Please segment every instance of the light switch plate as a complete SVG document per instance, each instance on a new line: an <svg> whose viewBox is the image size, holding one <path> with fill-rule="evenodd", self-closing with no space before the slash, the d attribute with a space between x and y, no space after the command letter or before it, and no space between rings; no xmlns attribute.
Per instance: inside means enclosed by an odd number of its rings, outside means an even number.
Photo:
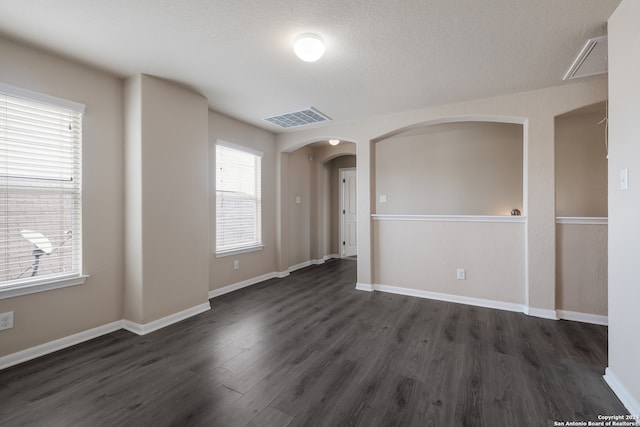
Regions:
<svg viewBox="0 0 640 427"><path fill-rule="evenodd" d="M620 171L620 189L623 190L627 190L629 185L628 178L628 170L629 169L625 168Z"/></svg>

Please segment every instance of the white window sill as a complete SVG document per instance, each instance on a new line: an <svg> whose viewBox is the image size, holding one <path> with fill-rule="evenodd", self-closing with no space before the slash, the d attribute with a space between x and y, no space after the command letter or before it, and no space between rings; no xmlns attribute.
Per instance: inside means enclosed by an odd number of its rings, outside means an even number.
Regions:
<svg viewBox="0 0 640 427"><path fill-rule="evenodd" d="M4 287L0 287L0 299L4 299L40 292L84 284L89 276L87 275L79 275L81 276L63 277L46 279L15 285L11 285Z"/></svg>
<svg viewBox="0 0 640 427"><path fill-rule="evenodd" d="M264 245L258 245L254 246L246 247L241 248L223 251L215 252L215 257L218 258L234 255L251 252L263 250L264 249Z"/></svg>

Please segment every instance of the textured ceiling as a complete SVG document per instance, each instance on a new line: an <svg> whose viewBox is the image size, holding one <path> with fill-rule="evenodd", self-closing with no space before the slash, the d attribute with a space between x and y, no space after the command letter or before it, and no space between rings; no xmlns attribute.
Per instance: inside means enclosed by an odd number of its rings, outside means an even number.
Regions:
<svg viewBox="0 0 640 427"><path fill-rule="evenodd" d="M213 110L279 133L282 129L261 120L265 117L313 106L339 122L364 117L563 84L562 77L588 38L606 34L606 21L621 0L316 0L228 0L0 0L0 33L42 47L126 77L140 72L183 83L206 96ZM316 63L304 63L294 56L291 45L296 35L312 31L321 35L328 46L324 57Z"/></svg>

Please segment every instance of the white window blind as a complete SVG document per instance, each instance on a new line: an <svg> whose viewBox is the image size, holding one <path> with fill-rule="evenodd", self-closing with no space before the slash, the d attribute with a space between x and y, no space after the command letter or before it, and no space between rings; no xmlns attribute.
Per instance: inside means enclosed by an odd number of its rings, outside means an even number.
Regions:
<svg viewBox="0 0 640 427"><path fill-rule="evenodd" d="M220 254L225 252L262 247L261 206L261 167L262 153L218 140L216 144L216 253Z"/></svg>
<svg viewBox="0 0 640 427"><path fill-rule="evenodd" d="M80 178L82 115L84 106L55 98L30 92L0 84L0 291L7 291L41 282L81 276L81 187Z"/></svg>

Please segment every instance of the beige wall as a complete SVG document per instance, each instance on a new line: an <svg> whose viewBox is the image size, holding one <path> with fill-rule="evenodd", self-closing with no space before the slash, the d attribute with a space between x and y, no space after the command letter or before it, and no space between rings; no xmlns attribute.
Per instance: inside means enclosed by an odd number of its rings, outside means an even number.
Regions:
<svg viewBox="0 0 640 427"><path fill-rule="evenodd" d="M140 271L139 276L127 273L127 280L136 279L126 282L127 295L134 294L136 298L125 301L126 319L142 325L161 318L208 302L209 260L207 253L209 246L209 185L207 100L200 95L155 77L142 75L133 78L135 82L127 85L127 101L135 101L126 105L127 118L139 114L128 110L140 108L140 134L128 131L126 140L127 154L134 153L134 159L127 159L127 191L133 191L133 196L127 196L128 202L140 195L140 201L135 199L135 207L127 206L127 221L134 220L134 226L127 228L127 241L136 241L128 249L137 249L141 252L128 251L126 258L127 271ZM142 299L138 298L141 291Z"/></svg>
<svg viewBox="0 0 640 427"><path fill-rule="evenodd" d="M138 75L126 80L124 86L124 97L125 141L127 141L124 146L125 177L126 181L124 210L125 220L124 247L124 295L122 303L123 307L123 318L142 324L144 315L143 273L142 183L142 76Z"/></svg>
<svg viewBox="0 0 640 427"><path fill-rule="evenodd" d="M376 220L374 224L373 262L375 283L432 292L517 304L525 304L524 257L524 223L498 223ZM456 280L456 268L465 268L467 280Z"/></svg>
<svg viewBox="0 0 640 427"><path fill-rule="evenodd" d="M638 337L640 290L638 275L638 255L640 251L640 228L637 223L640 216L640 168L637 163L640 156L640 122L638 118L640 110L640 87L638 80L640 73L640 32L637 27L640 20L640 1L624 0L609 20L609 134L609 293L609 366L607 370L607 379L610 384L617 382L617 394L633 414L640 415L640 341ZM620 171L626 167L629 173L629 190L621 190L619 182Z"/></svg>
<svg viewBox="0 0 640 427"><path fill-rule="evenodd" d="M379 141L375 146L376 154L375 171L376 213L385 214L475 215L509 215L512 209L523 210L523 127L515 124L468 122L422 126ZM380 203L379 195L386 195L387 203Z"/></svg>
<svg viewBox="0 0 640 427"><path fill-rule="evenodd" d="M288 266L294 266L311 260L311 217L312 189L314 185L314 163L308 159L313 153L312 149L304 147L288 155L288 168L289 172L287 202L289 212L288 233L289 256ZM300 203L295 203L298 197ZM317 196L314 191L313 196Z"/></svg>
<svg viewBox="0 0 640 427"><path fill-rule="evenodd" d="M607 316L607 225L583 224L557 224L556 232L557 240L557 272L556 303L558 309L576 312L603 316Z"/></svg>
<svg viewBox="0 0 640 427"><path fill-rule="evenodd" d="M0 300L0 312L14 311L14 329L0 331L0 356L6 355L115 321L122 318L123 277L123 177L124 173L123 154L123 82L111 75L16 42L0 38L0 82L86 104L86 111L83 122L83 271L91 276L83 285Z"/></svg>
<svg viewBox="0 0 640 427"><path fill-rule="evenodd" d="M601 122L606 114L606 103L600 103L582 113L578 111L559 116L555 119L555 160L556 182L556 216L563 217L607 217L607 157L605 142L605 124Z"/></svg>
<svg viewBox="0 0 640 427"><path fill-rule="evenodd" d="M209 203L210 235L209 266L210 270L209 283L209 290L216 289L277 271L275 255L276 257L276 179L275 175L276 161L275 139L273 134L244 123L213 112L209 112L209 175L210 188ZM252 252L217 258L215 256L216 227L215 180L215 144L218 139L263 152L262 165L262 227L264 250ZM233 269L233 260L238 260L240 267L237 271Z"/></svg>

